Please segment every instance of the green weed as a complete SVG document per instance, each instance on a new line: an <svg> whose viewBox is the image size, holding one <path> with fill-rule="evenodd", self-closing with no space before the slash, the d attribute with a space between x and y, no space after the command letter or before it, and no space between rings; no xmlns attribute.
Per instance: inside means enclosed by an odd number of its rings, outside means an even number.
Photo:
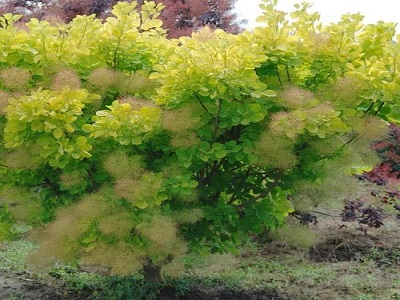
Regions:
<svg viewBox="0 0 400 300"><path fill-rule="evenodd" d="M14 242L3 243L0 249L0 270L5 270L17 272L25 271L26 267L25 266L25 261L28 254L33 250L37 248L37 245L27 241L19 240Z"/></svg>

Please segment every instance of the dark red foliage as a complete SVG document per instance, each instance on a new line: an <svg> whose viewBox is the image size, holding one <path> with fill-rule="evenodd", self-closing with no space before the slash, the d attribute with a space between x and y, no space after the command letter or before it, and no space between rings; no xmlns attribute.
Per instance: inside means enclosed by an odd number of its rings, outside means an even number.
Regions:
<svg viewBox="0 0 400 300"><path fill-rule="evenodd" d="M165 29L168 29L168 36L171 38L176 38L184 35L188 35L204 26L208 26L212 28L220 28L231 33L238 33L240 28L236 20L236 16L232 12L236 0L155 0L156 4L162 2L165 6L160 17L163 21ZM20 0L6 0L0 3L0 15L7 12L23 15L22 21L27 21L33 17L40 19L59 19L65 22L69 22L77 15L88 15L95 14L97 17L104 18L110 15L111 8L118 1L112 0L61 0L57 1L49 0L32 0L28 1ZM138 0L139 5L144 1Z"/></svg>
<svg viewBox="0 0 400 300"><path fill-rule="evenodd" d="M317 218L316 216L309 213L302 212L298 211L295 211L291 213L292 216L299 220L301 225L317 224L318 222Z"/></svg>
<svg viewBox="0 0 400 300"><path fill-rule="evenodd" d="M342 220L344 222L352 222L356 221L359 217L359 215L358 215L361 209L361 208L364 204L363 202L359 201L346 201L346 202L341 214Z"/></svg>
<svg viewBox="0 0 400 300"><path fill-rule="evenodd" d="M384 223L384 214L383 207L388 205L394 208L397 212L397 217L400 218L400 127L391 123L389 132L386 138L375 143L373 147L377 152L381 159L381 163L377 165L374 169L365 173L359 178L376 184L381 187L371 191L371 196L375 197L382 205L382 207L376 207L370 206L364 207L365 203L360 200L346 202L341 214L343 222L351 222L358 221L364 231L362 224L368 227L380 228Z"/></svg>
<svg viewBox="0 0 400 300"><path fill-rule="evenodd" d="M166 6L160 17L164 23L164 27L168 29L168 35L172 38L176 38L180 36L189 35L194 31L202 27L207 26L214 28L220 28L228 32L235 33L239 33L239 27L236 21L236 17L232 12L236 0L156 0L156 2L161 2Z"/></svg>
<svg viewBox="0 0 400 300"><path fill-rule="evenodd" d="M400 127L392 124L390 126L390 130L387 138L378 142L373 146L382 160L382 162L378 165L371 171L364 174L364 178L379 185L384 185L389 181L398 180L400 186Z"/></svg>
<svg viewBox="0 0 400 300"><path fill-rule="evenodd" d="M367 228L379 228L384 225L384 210L380 207L374 206L370 206L364 207L364 202L360 200L355 201L351 200L346 202L341 214L342 220L344 222L353 222L357 221L360 225L359 229L365 233L367 233Z"/></svg>

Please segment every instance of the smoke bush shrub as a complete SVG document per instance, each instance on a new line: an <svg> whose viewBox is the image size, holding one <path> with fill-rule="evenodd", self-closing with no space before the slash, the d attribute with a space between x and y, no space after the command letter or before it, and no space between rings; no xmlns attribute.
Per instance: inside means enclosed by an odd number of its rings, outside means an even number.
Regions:
<svg viewBox="0 0 400 300"><path fill-rule="evenodd" d="M28 237L41 246L28 260L37 265L50 265L58 261L108 266L112 274L129 274L143 270L147 281L161 281L160 269L190 251L204 254L233 251L251 235L274 230L285 224L286 217L295 210L306 211L312 206L337 203L356 195L362 187L358 181L350 182L351 175L369 168L378 160L369 145L386 133L388 122L398 122L400 86L396 56L400 50L398 44L392 42L394 24L361 25L361 15L345 15L339 23L326 26L318 25L318 13L308 14L308 4L297 5L290 22L285 13L275 9L276 0L263 3L264 14L258 19L265 25L234 36L221 30L201 29L190 37L167 39L158 16L162 6L146 1L137 11L137 2L122 2L113 7L113 16L103 22L91 16L79 16L67 24L58 25L32 18L23 28L14 25L18 17L7 14L0 18L0 37L3 42L0 73L29 71L30 76L17 76L18 84L12 85L2 78L0 95L4 114L0 117L2 137L0 148L2 163L0 171L2 188L22 187L37 198L23 198L14 203L8 195L2 196L0 225L8 230L9 222L31 222L35 228ZM34 221L24 219L25 214L13 207L30 208L38 203ZM371 35L380 43L370 47Z"/></svg>

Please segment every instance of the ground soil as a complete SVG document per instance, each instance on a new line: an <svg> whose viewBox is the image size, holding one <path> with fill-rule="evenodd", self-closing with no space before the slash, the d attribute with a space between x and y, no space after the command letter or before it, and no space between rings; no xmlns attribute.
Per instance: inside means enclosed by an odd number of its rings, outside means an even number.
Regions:
<svg viewBox="0 0 400 300"><path fill-rule="evenodd" d="M45 282L35 279L33 279L31 275L27 273L16 273L0 272L0 299L4 300L8 299L45 300L47 299L52 300L59 300L63 299L70 300L76 300L80 299L78 296L73 294L72 292L62 288L53 283Z"/></svg>
<svg viewBox="0 0 400 300"><path fill-rule="evenodd" d="M91 295L79 294L75 293L66 289L54 282L44 282L39 280L33 279L31 275L26 273L15 274L15 273L0 272L0 300L12 300L16 299L33 300L78 300L91 299ZM161 290L157 300L208 300L212 299L227 300L237 299L244 300L266 300L273 299L277 300L282 299L278 294L273 291L260 290L242 291L235 291L229 290L225 287L216 287L205 290L201 288L194 288L188 293L181 297L176 296L176 290L172 287L166 287Z"/></svg>

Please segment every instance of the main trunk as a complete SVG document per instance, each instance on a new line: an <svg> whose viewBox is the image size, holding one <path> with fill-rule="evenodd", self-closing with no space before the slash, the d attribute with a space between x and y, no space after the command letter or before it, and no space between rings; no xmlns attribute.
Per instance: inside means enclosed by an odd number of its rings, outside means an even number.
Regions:
<svg viewBox="0 0 400 300"><path fill-rule="evenodd" d="M156 265L150 260L149 259L143 267L143 271L145 282L148 283L157 284L161 282L162 280L161 271L161 267Z"/></svg>

